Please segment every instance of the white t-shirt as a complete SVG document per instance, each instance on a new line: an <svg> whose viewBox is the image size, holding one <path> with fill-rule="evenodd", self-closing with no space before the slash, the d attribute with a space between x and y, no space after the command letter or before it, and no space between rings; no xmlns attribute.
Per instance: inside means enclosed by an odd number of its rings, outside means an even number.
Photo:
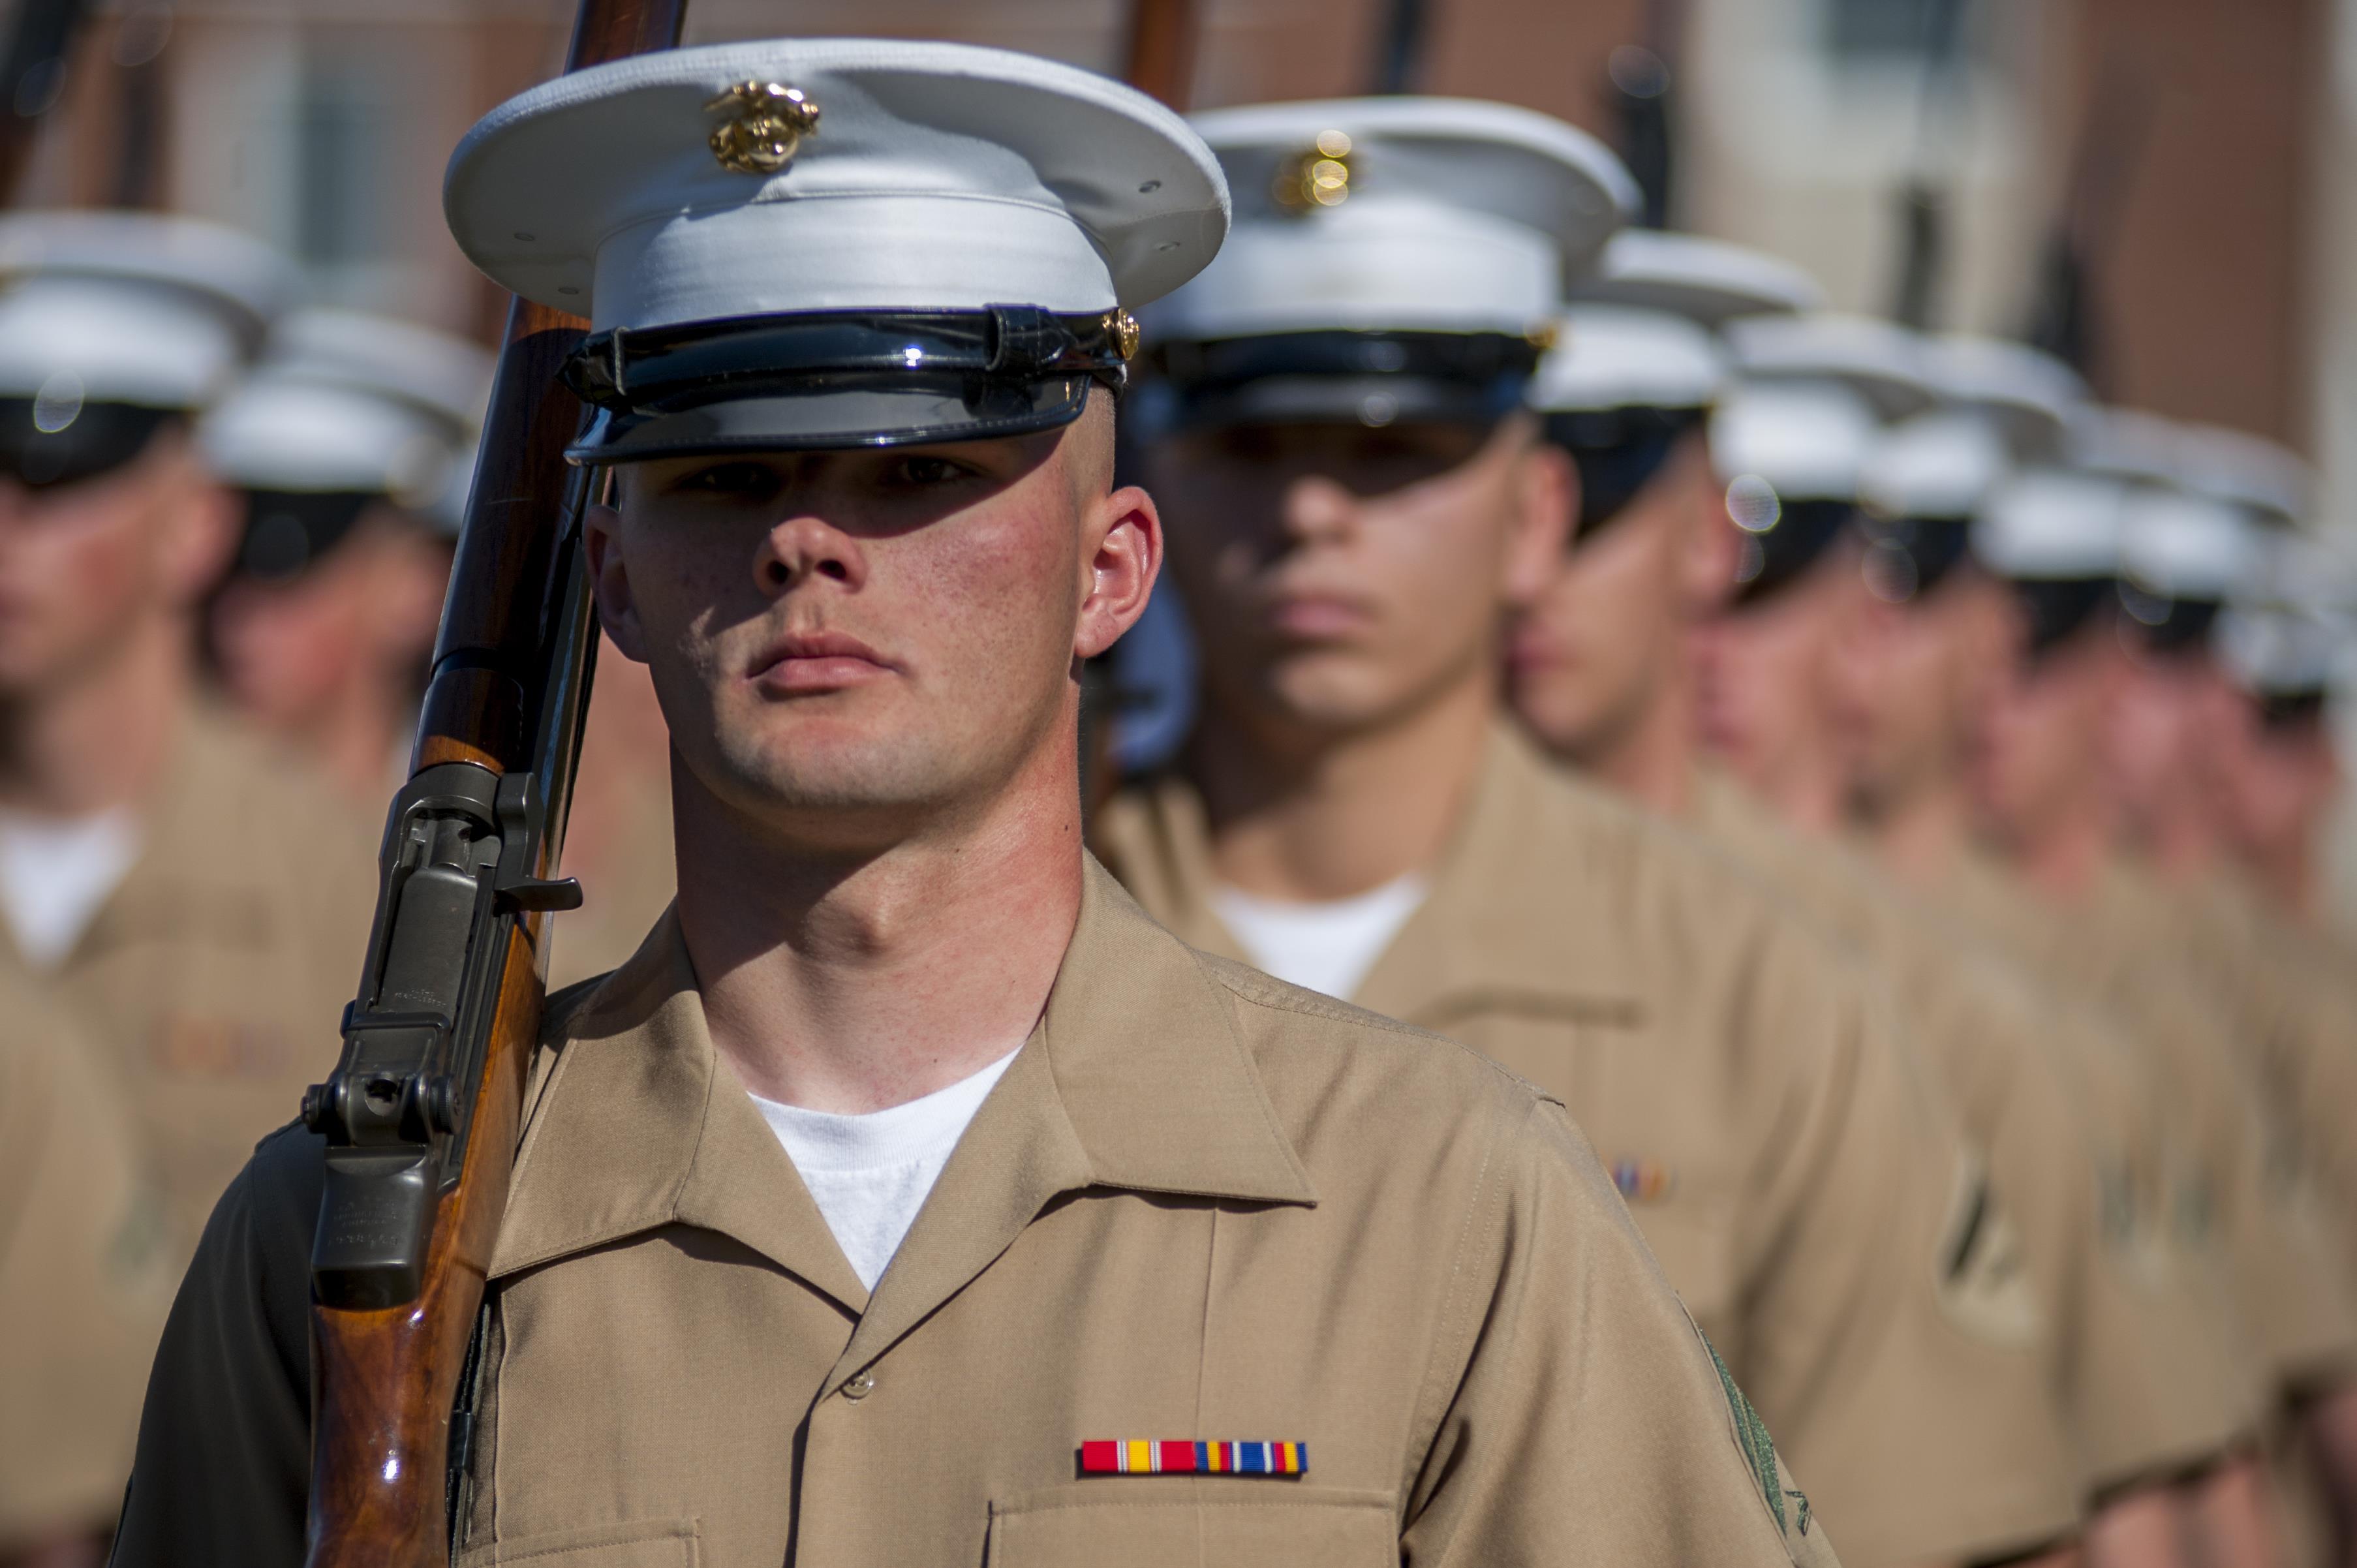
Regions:
<svg viewBox="0 0 2357 1568"><path fill-rule="evenodd" d="M84 817L62 820L0 811L0 904L22 956L37 967L49 968L63 960L139 856L142 834L139 819L128 807Z"/></svg>
<svg viewBox="0 0 2357 1568"><path fill-rule="evenodd" d="M1210 906L1259 968L1286 982L1346 1000L1359 988L1387 946L1427 896L1428 884L1421 875L1412 873L1361 895L1334 901L1299 902L1270 899L1219 885L1210 891Z"/></svg>
<svg viewBox="0 0 2357 1568"><path fill-rule="evenodd" d="M1017 1052L1012 1051L971 1077L917 1100L872 1113L850 1115L813 1111L753 1096L755 1103L783 1145L862 1285L873 1290L973 1118Z"/></svg>

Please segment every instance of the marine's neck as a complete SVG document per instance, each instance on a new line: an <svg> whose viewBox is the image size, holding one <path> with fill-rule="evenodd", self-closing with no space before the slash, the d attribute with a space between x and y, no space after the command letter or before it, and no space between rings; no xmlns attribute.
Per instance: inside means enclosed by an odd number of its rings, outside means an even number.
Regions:
<svg viewBox="0 0 2357 1568"><path fill-rule="evenodd" d="M1189 770L1205 800L1214 875L1228 885L1269 897L1304 901L1331 900L1365 892L1438 862L1469 804L1496 709L1495 682L1484 672L1474 673L1386 723L1342 732L1312 733L1262 715L1241 716L1212 699L1189 748Z"/></svg>
<svg viewBox="0 0 2357 1568"><path fill-rule="evenodd" d="M1844 823L1844 778L1831 744L1803 743L1785 746L1778 757L1760 766L1738 768L1745 782L1789 825L1803 832L1824 835L1838 832Z"/></svg>
<svg viewBox="0 0 2357 1568"><path fill-rule="evenodd" d="M1962 778L1953 774L1922 782L1919 787L1878 800L1866 822L1867 836L1877 856L1889 872L1902 880L1918 885L1932 885L1944 878L1969 847L1972 836L1973 808Z"/></svg>
<svg viewBox="0 0 2357 1568"><path fill-rule="evenodd" d="M161 785L179 714L191 700L190 629L180 617L155 618L91 662L44 690L0 700L0 808L50 817L79 818L144 801Z"/></svg>
<svg viewBox="0 0 2357 1568"><path fill-rule="evenodd" d="M2284 915L2302 924L2319 923L2322 914L2322 893L2316 869L2320 852L2310 834L2287 835L2283 842L2270 845L2244 860L2244 869L2268 898Z"/></svg>
<svg viewBox="0 0 2357 1568"><path fill-rule="evenodd" d="M2112 852L2114 839L2112 821L2100 800L2091 796L2068 803L2035 830L2007 834L2002 843L2017 871L2039 889L2065 901L2077 900L2092 888Z"/></svg>
<svg viewBox="0 0 2357 1568"><path fill-rule="evenodd" d="M846 852L800 845L748 826L674 758L673 784L680 920L715 1047L752 1092L790 1104L837 1113L864 1113L910 1101L967 1078L1020 1044L1039 1018L1078 920L1083 868L1074 751L1068 727L1060 746L1044 747L1008 789L882 847Z"/></svg>
<svg viewBox="0 0 2357 1568"><path fill-rule="evenodd" d="M381 672L371 671L366 680L357 682L292 736L307 755L318 762L328 779L348 794L374 805L389 791L396 747L402 741L399 717L402 694Z"/></svg>
<svg viewBox="0 0 2357 1568"><path fill-rule="evenodd" d="M2190 800L2172 799L2166 809L2153 813L2140 822L2133 843L2151 866L2169 880L2190 880L2212 871L2218 858L2218 846L2201 809Z"/></svg>
<svg viewBox="0 0 2357 1568"><path fill-rule="evenodd" d="M1690 814L1695 802L1700 756L1695 683L1692 662L1680 650L1659 671L1652 692L1637 711L1593 746L1558 752L1562 759L1662 815L1676 818Z"/></svg>

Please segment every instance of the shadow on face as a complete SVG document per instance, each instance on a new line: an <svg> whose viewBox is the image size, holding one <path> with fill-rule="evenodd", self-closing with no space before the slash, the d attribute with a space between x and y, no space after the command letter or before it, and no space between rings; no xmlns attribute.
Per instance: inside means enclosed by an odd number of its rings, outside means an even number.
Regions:
<svg viewBox="0 0 2357 1568"><path fill-rule="evenodd" d="M1518 714L1545 746L1559 755L1591 765L1601 764L1641 723L1678 660L1694 622L1717 606L1731 580L1733 539L1726 525L1705 439L1699 431L1685 435L1667 461L1617 513L1584 530L1559 559L1547 584L1514 622L1508 647L1508 693Z"/></svg>
<svg viewBox="0 0 2357 1568"><path fill-rule="evenodd" d="M175 421L156 433L129 462L67 483L30 488L12 478L0 478L0 697L24 698L69 683L146 634L187 637L186 615L210 586L234 542L234 507L230 496L198 466L186 429Z"/></svg>
<svg viewBox="0 0 2357 1568"><path fill-rule="evenodd" d="M1108 647L1143 607L1159 559L1159 535L1151 503L1137 490L1110 491L1110 405L1061 430L1031 436L942 446L658 460L621 469L619 509L593 509L587 531L601 618L623 655L647 663L685 774L743 820L851 842L904 832L911 815L995 796L1017 771L1059 743L1070 753L1074 660Z"/></svg>
<svg viewBox="0 0 2357 1568"><path fill-rule="evenodd" d="M1146 453L1147 482L1169 514L1173 564L1198 636L1210 704L1257 721L1337 734L1383 724L1463 680L1491 680L1501 614L1543 585L1567 520L1568 464L1557 451L1534 447L1533 421L1519 414L1486 430L1443 424L1245 426L1178 435Z"/></svg>
<svg viewBox="0 0 2357 1568"><path fill-rule="evenodd" d="M1792 772L1817 748L1830 743L1834 652L1843 636L1843 612L1855 609L1857 574L1854 551L1836 544L1796 578L1759 599L1729 609L1713 620L1695 640L1698 723L1705 746L1746 780L1765 789Z"/></svg>
<svg viewBox="0 0 2357 1568"><path fill-rule="evenodd" d="M296 731L326 721L340 703L394 703L421 673L435 631L449 569L447 549L387 507L364 515L350 535L307 568L284 578L235 575L216 594L210 609L210 639L223 684L240 707L272 726Z"/></svg>
<svg viewBox="0 0 2357 1568"><path fill-rule="evenodd" d="M1990 697L1975 751L1972 773L1976 803L1986 822L2005 837L2033 842L2065 813L2100 789L2104 768L2104 720L2118 685L2119 648L2109 618L2100 616L2041 653L2018 657L2009 678L1998 683Z"/></svg>
<svg viewBox="0 0 2357 1568"><path fill-rule="evenodd" d="M1835 651L1834 690L1841 745L1851 764L1853 794L1868 811L1890 809L1961 773L1983 722L1986 706L2005 669L2009 605L2003 585L1967 564L1959 564L1921 595L1894 604L1870 593Z"/></svg>

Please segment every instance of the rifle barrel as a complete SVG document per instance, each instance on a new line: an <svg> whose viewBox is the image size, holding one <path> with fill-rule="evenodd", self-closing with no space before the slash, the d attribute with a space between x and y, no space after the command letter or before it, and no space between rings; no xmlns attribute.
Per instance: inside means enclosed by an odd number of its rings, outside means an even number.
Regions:
<svg viewBox="0 0 2357 1568"><path fill-rule="evenodd" d="M565 904L565 885L553 884L597 636L577 531L589 479L561 455L580 424L580 406L555 374L587 323L518 298L511 305L466 523L460 537L407 784L393 801L383 854L377 924L337 1075L306 1101L306 1118L328 1134L328 1187L314 1255L314 1437L307 1568L447 1568L452 1535L451 1479L463 1473L467 1424L453 1425L510 1178L525 1076L544 1007L545 916ZM677 45L686 0L581 0L566 70Z"/></svg>

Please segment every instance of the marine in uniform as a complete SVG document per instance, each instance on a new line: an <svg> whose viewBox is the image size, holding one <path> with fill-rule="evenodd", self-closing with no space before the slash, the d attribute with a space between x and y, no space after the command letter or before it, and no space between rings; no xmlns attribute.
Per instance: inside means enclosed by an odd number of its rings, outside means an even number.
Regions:
<svg viewBox="0 0 2357 1568"><path fill-rule="evenodd" d="M1174 575L1202 650L1202 713L1179 769L1114 800L1096 825L1101 852L1149 911L1190 942L1461 1039L1574 1106L1668 1274L1792 1456L1851 1562L1920 1563L2039 1549L2072 1527L2069 1461L2030 1348L1965 1320L2017 1294L1967 1216L1983 1195L1930 1079L1892 1039L1883 1000L1824 936L1723 857L1549 767L1512 727L1498 701L1497 641L1506 612L1549 575L1577 487L1569 456L1544 446L1521 399L1566 275L1585 270L1628 202L1625 176L1598 146L1557 122L1495 104L1408 99L1251 107L1197 117L1236 191L1240 223L1219 259L1146 323L1160 383L1139 416L1147 480L1168 510Z"/></svg>
<svg viewBox="0 0 2357 1568"><path fill-rule="evenodd" d="M296 311L276 324L259 367L203 424L199 437L212 472L235 490L244 516L231 571L208 607L208 641L227 695L250 718L302 750L372 812L406 767L410 728L448 575L451 537L461 514L491 366L477 346L410 323L343 310Z"/></svg>
<svg viewBox="0 0 2357 1568"><path fill-rule="evenodd" d="M2118 628L2122 523L2133 496L2120 480L2099 473L2033 467L1999 486L1975 523L1973 550L1980 565L2011 585L2018 625L2012 655L1989 704L1973 779L1976 808L2005 865L1977 854L1956 854L1943 869L1920 854L1900 861L1953 908L2063 987L2104 1007L2157 1071L2177 1160L2168 1216L2181 1254L2202 1264L2202 1278L2244 1331L2273 1407L2304 1410L2311 1421L2335 1422L2343 1404L2351 1318L2345 1268L2311 1183L2285 1155L2282 1125L2234 1048L2235 1023L2152 935L2151 908L2167 896L2117 857L2104 777L2104 728L2130 659Z"/></svg>
<svg viewBox="0 0 2357 1568"><path fill-rule="evenodd" d="M195 221L118 213L42 213L0 220L0 249L15 279L0 300L0 906L15 980L53 989L119 1073L167 1197L176 1257L184 1262L208 1212L259 1139L333 1062L372 907L370 828L295 757L265 744L199 693L195 616L235 542L235 503L202 469L190 423L231 384L292 285L287 263L253 240Z"/></svg>
<svg viewBox="0 0 2357 1568"><path fill-rule="evenodd" d="M597 413L575 456L619 470L619 509L591 513L587 537L602 620L625 656L648 661L673 734L681 897L623 969L553 1004L492 1272L480 1407L456 1509L458 1563L917 1563L1832 1561L1823 1529L1685 1315L1560 1103L1458 1047L1189 950L1147 918L1082 852L1075 794L1078 658L1101 652L1144 608L1161 555L1154 502L1111 481L1113 393L1125 381L1129 308L1178 285L1211 258L1228 218L1219 165L1182 122L1141 95L1074 68L965 46L829 39L686 49L576 73L496 109L458 148L446 189L453 231L478 265L532 297L587 309L594 329L570 371ZM217 1213L158 1357L118 1563L297 1562L307 1449L304 1267L322 1165L316 1141L292 1128L266 1143Z"/></svg>
<svg viewBox="0 0 2357 1568"><path fill-rule="evenodd" d="M175 1280L159 1193L138 1152L131 1117L103 1058L55 1004L16 987L0 1031L0 1320L7 1328L0 1337L0 1562L94 1563L117 1511L130 1464L145 1378Z"/></svg>
<svg viewBox="0 0 2357 1568"><path fill-rule="evenodd" d="M2045 1320L2050 1387L2069 1419L2090 1500L2089 1554L2096 1562L2178 1561L2178 1511L2165 1487L2251 1437L2256 1414L2219 1328L2151 1253L2157 1224L2142 1223L2139 1174L2158 1158L2115 1090L2073 1053L2072 1026L2025 975L1916 905L1841 841L1792 830L1726 772L1701 766L1689 638L1731 589L1736 541L1706 443L1707 417L1724 385L1724 357L1701 323L1785 305L1773 264L1724 246L1657 236L1646 263L1624 262L1611 289L1642 287L1649 306L1576 305L1531 390L1550 437L1574 455L1584 478L1579 522L1555 578L1514 627L1508 662L1511 701L1546 749L1665 813L1696 824L1846 940L1895 987L1912 1036L1927 1049L2021 1235L2021 1258ZM1957 555L1909 534L1910 586L1930 594Z"/></svg>

